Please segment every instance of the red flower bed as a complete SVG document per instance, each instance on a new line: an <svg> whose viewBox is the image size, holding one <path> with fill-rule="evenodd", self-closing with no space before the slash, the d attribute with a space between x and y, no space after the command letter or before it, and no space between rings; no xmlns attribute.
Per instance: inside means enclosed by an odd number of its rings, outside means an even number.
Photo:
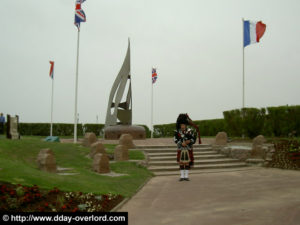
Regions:
<svg viewBox="0 0 300 225"><path fill-rule="evenodd" d="M64 192L55 187L51 190L40 190L37 185L30 187L19 185L14 185L6 183L0 182L0 211L13 212L76 212L80 211L85 212L105 212L109 211L122 201L124 197L120 195L109 194L101 195L97 195L90 193L85 194L81 192Z"/></svg>

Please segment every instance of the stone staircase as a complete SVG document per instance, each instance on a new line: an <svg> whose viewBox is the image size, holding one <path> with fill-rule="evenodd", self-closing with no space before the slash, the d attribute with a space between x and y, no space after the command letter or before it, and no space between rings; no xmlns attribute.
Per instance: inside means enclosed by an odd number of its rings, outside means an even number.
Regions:
<svg viewBox="0 0 300 225"><path fill-rule="evenodd" d="M190 172L192 173L211 172L235 170L245 168L249 168L247 164L236 159L229 158L213 150L211 145L200 144L202 145L194 145L193 149L194 157L194 166ZM176 145L168 146L137 146L137 149L143 150L147 158L148 164L148 169L156 175L172 175L179 174L179 167L176 161L177 150Z"/></svg>

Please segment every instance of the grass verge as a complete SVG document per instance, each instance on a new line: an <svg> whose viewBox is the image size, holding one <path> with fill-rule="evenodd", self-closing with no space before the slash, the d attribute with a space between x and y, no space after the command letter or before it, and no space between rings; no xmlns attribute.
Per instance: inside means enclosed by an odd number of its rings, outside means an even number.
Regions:
<svg viewBox="0 0 300 225"><path fill-rule="evenodd" d="M0 144L0 180L16 184L20 184L30 186L35 184L44 189L51 189L57 187L63 191L80 191L84 193L90 192L100 194L112 193L121 195L127 197L131 196L140 185L149 177L154 175L143 167L138 165L134 162L119 162L111 163L111 170L117 173L128 174L124 176L114 177L99 175L91 170L92 160L86 157L90 150L89 148L83 147L78 144L58 143L53 143L45 142L39 137L25 137L20 140L11 140L1 139ZM37 166L36 159L39 151L44 148L49 148L53 151L56 158L57 165L61 167L73 168L72 172L80 174L71 176L64 176L40 171ZM141 159L145 156L139 151L130 151L129 155L130 159ZM108 152L113 152L113 145L105 145Z"/></svg>

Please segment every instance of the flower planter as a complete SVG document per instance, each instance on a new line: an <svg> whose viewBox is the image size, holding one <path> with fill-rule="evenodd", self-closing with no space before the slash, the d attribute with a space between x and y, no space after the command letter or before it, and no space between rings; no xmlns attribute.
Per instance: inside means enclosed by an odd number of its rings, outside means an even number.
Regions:
<svg viewBox="0 0 300 225"><path fill-rule="evenodd" d="M20 185L16 185L5 183L5 184L0 182L0 211L11 212L76 212L80 211L85 212L106 212L112 209L122 201L124 197L119 195L115 195L110 193L102 195L97 195L90 193L85 194L81 192L65 192L61 191L57 188L53 188L52 190L42 190L37 186L28 187ZM84 207L80 208L79 205L87 205Z"/></svg>

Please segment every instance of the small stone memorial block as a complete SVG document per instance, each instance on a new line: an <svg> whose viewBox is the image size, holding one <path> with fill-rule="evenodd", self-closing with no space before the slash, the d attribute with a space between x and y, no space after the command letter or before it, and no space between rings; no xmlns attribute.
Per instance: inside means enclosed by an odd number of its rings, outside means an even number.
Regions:
<svg viewBox="0 0 300 225"><path fill-rule="evenodd" d="M9 115L7 115L7 138L10 139L20 139L20 135L18 131L19 118L18 116L12 117Z"/></svg>
<svg viewBox="0 0 300 225"><path fill-rule="evenodd" d="M93 160L93 171L94 171L98 173L109 173L110 171L109 159L106 153L96 153Z"/></svg>
<svg viewBox="0 0 300 225"><path fill-rule="evenodd" d="M135 148L135 145L133 143L133 139L132 135L128 134L122 134L119 141L119 144L125 146L129 149L131 149Z"/></svg>
<svg viewBox="0 0 300 225"><path fill-rule="evenodd" d="M266 156L266 152L264 146L263 148L263 144L267 141L266 140L263 135L259 135L253 139L252 149L251 153L251 157L256 158L260 158L264 159Z"/></svg>
<svg viewBox="0 0 300 225"><path fill-rule="evenodd" d="M96 135L92 132L88 132L87 134L86 132L83 142L83 146L89 147L94 143L98 140L97 139Z"/></svg>
<svg viewBox="0 0 300 225"><path fill-rule="evenodd" d="M217 145L225 145L227 144L228 136L227 138L227 133L225 132L218 132L216 136L215 143Z"/></svg>
<svg viewBox="0 0 300 225"><path fill-rule="evenodd" d="M93 158L94 158L95 155L99 153L106 153L105 148L103 144L99 142L96 142L91 145L91 150L89 154L90 157Z"/></svg>
<svg viewBox="0 0 300 225"><path fill-rule="evenodd" d="M129 159L129 155L128 148L125 146L121 145L117 145L114 151L114 160L117 161L127 161Z"/></svg>
<svg viewBox="0 0 300 225"><path fill-rule="evenodd" d="M56 173L57 171L56 161L53 152L52 153L51 149L42 149L39 153L37 159L38 166L40 170L53 173Z"/></svg>

